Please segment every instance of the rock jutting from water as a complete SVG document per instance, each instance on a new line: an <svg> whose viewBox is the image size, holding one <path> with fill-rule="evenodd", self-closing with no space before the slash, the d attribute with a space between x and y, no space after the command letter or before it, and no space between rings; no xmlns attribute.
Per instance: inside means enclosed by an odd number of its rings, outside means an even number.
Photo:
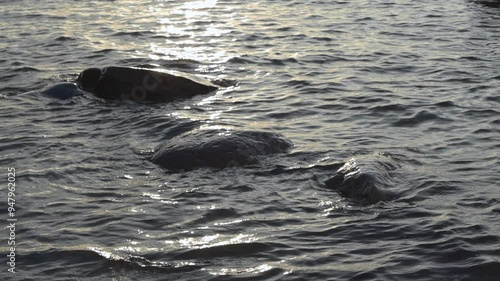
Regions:
<svg viewBox="0 0 500 281"><path fill-rule="evenodd" d="M191 131L165 141L159 147L151 158L152 162L170 170L190 170L201 167L207 167L222 168L255 164L259 163L259 159L261 156L287 152L286 151L292 147L292 142L288 140L281 135L276 133L259 131L244 131L212 130L214 129Z"/></svg>
<svg viewBox="0 0 500 281"><path fill-rule="evenodd" d="M137 102L164 102L182 98L189 98L198 95L206 94L218 89L215 85L210 82L195 76L178 72L169 72L159 69L150 69L130 67L121 67L112 66L103 68L90 68L81 72L76 82L79 88L85 91L92 93L101 98L108 99L131 99Z"/></svg>

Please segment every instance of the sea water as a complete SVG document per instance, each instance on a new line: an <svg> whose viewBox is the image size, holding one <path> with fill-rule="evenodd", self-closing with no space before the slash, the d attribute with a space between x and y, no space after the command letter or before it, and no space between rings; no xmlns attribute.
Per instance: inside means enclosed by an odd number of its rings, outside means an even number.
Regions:
<svg viewBox="0 0 500 281"><path fill-rule="evenodd" d="M203 0L199 1L125 0L108 1L6 0L0 2L0 151L2 214L0 280L447 280L498 280L500 276L500 10L491 2L464 0L440 1L354 1L255 1ZM83 68L113 66L151 67L184 72L216 81L226 81L227 86L207 95L161 104L142 104L131 101L105 101L86 92L64 100L40 92L47 87L74 81ZM285 136L294 146L284 154L263 156L258 163L249 166L171 171L153 164L149 158L157 146L175 136L205 128L211 129L267 131ZM369 203L324 185L346 163L356 163L367 180L359 185L374 184L377 192L394 195ZM15 272L9 264L12 232L15 237ZM15 190L9 194L9 172L15 168ZM8 198L15 199L14 217L8 216Z"/></svg>

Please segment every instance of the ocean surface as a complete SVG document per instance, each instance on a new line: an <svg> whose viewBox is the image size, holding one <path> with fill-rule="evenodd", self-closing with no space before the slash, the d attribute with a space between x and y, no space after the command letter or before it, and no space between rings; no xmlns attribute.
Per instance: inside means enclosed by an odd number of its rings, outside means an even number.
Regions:
<svg viewBox="0 0 500 281"><path fill-rule="evenodd" d="M307 280L500 280L500 12L498 1L403 1L393 0L311 1L243 0L153 1L1 0L0 7L0 147L1 237L0 280ZM131 101L106 101L88 93L63 100L40 93L46 87L75 80L82 69L109 65L151 67L180 71L224 84L217 92L168 103L142 104ZM258 164L236 167L170 171L149 161L157 146L178 135L205 128L280 133L294 144L286 153L261 157ZM347 161L355 161L377 193L393 196L369 202L328 187L325 182ZM8 272L8 167L15 167L16 273Z"/></svg>

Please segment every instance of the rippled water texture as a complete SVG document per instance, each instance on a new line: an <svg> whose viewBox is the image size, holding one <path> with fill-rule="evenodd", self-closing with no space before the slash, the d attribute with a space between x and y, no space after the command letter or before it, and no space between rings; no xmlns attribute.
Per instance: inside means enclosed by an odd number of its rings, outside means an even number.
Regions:
<svg viewBox="0 0 500 281"><path fill-rule="evenodd" d="M140 1L14 0L0 2L0 164L2 172L2 197L6 200L6 167L16 167L17 275L6 272L7 241L3 238L0 280L497 280L500 275L500 159L500 11L496 1L453 0L449 1L272 1ZM74 80L82 69L109 65L153 67L181 71L228 84L214 93L164 104L138 104L131 101L104 101L86 92L65 100L39 92L45 87ZM149 161L157 146L165 141L200 129L271 132L284 136L295 145L283 154L264 155L247 166L222 168L203 167L187 171L170 171ZM347 170L356 173L342 176L353 182L335 182ZM8 237L4 226L1 235Z"/></svg>

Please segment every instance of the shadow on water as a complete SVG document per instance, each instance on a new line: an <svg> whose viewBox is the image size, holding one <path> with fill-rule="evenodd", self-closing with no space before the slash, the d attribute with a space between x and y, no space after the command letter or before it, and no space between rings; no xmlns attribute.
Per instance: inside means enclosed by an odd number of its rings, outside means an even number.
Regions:
<svg viewBox="0 0 500 281"><path fill-rule="evenodd" d="M486 7L495 8L500 8L500 1L496 0L492 0L488 1L475 1L473 2L482 5Z"/></svg>

